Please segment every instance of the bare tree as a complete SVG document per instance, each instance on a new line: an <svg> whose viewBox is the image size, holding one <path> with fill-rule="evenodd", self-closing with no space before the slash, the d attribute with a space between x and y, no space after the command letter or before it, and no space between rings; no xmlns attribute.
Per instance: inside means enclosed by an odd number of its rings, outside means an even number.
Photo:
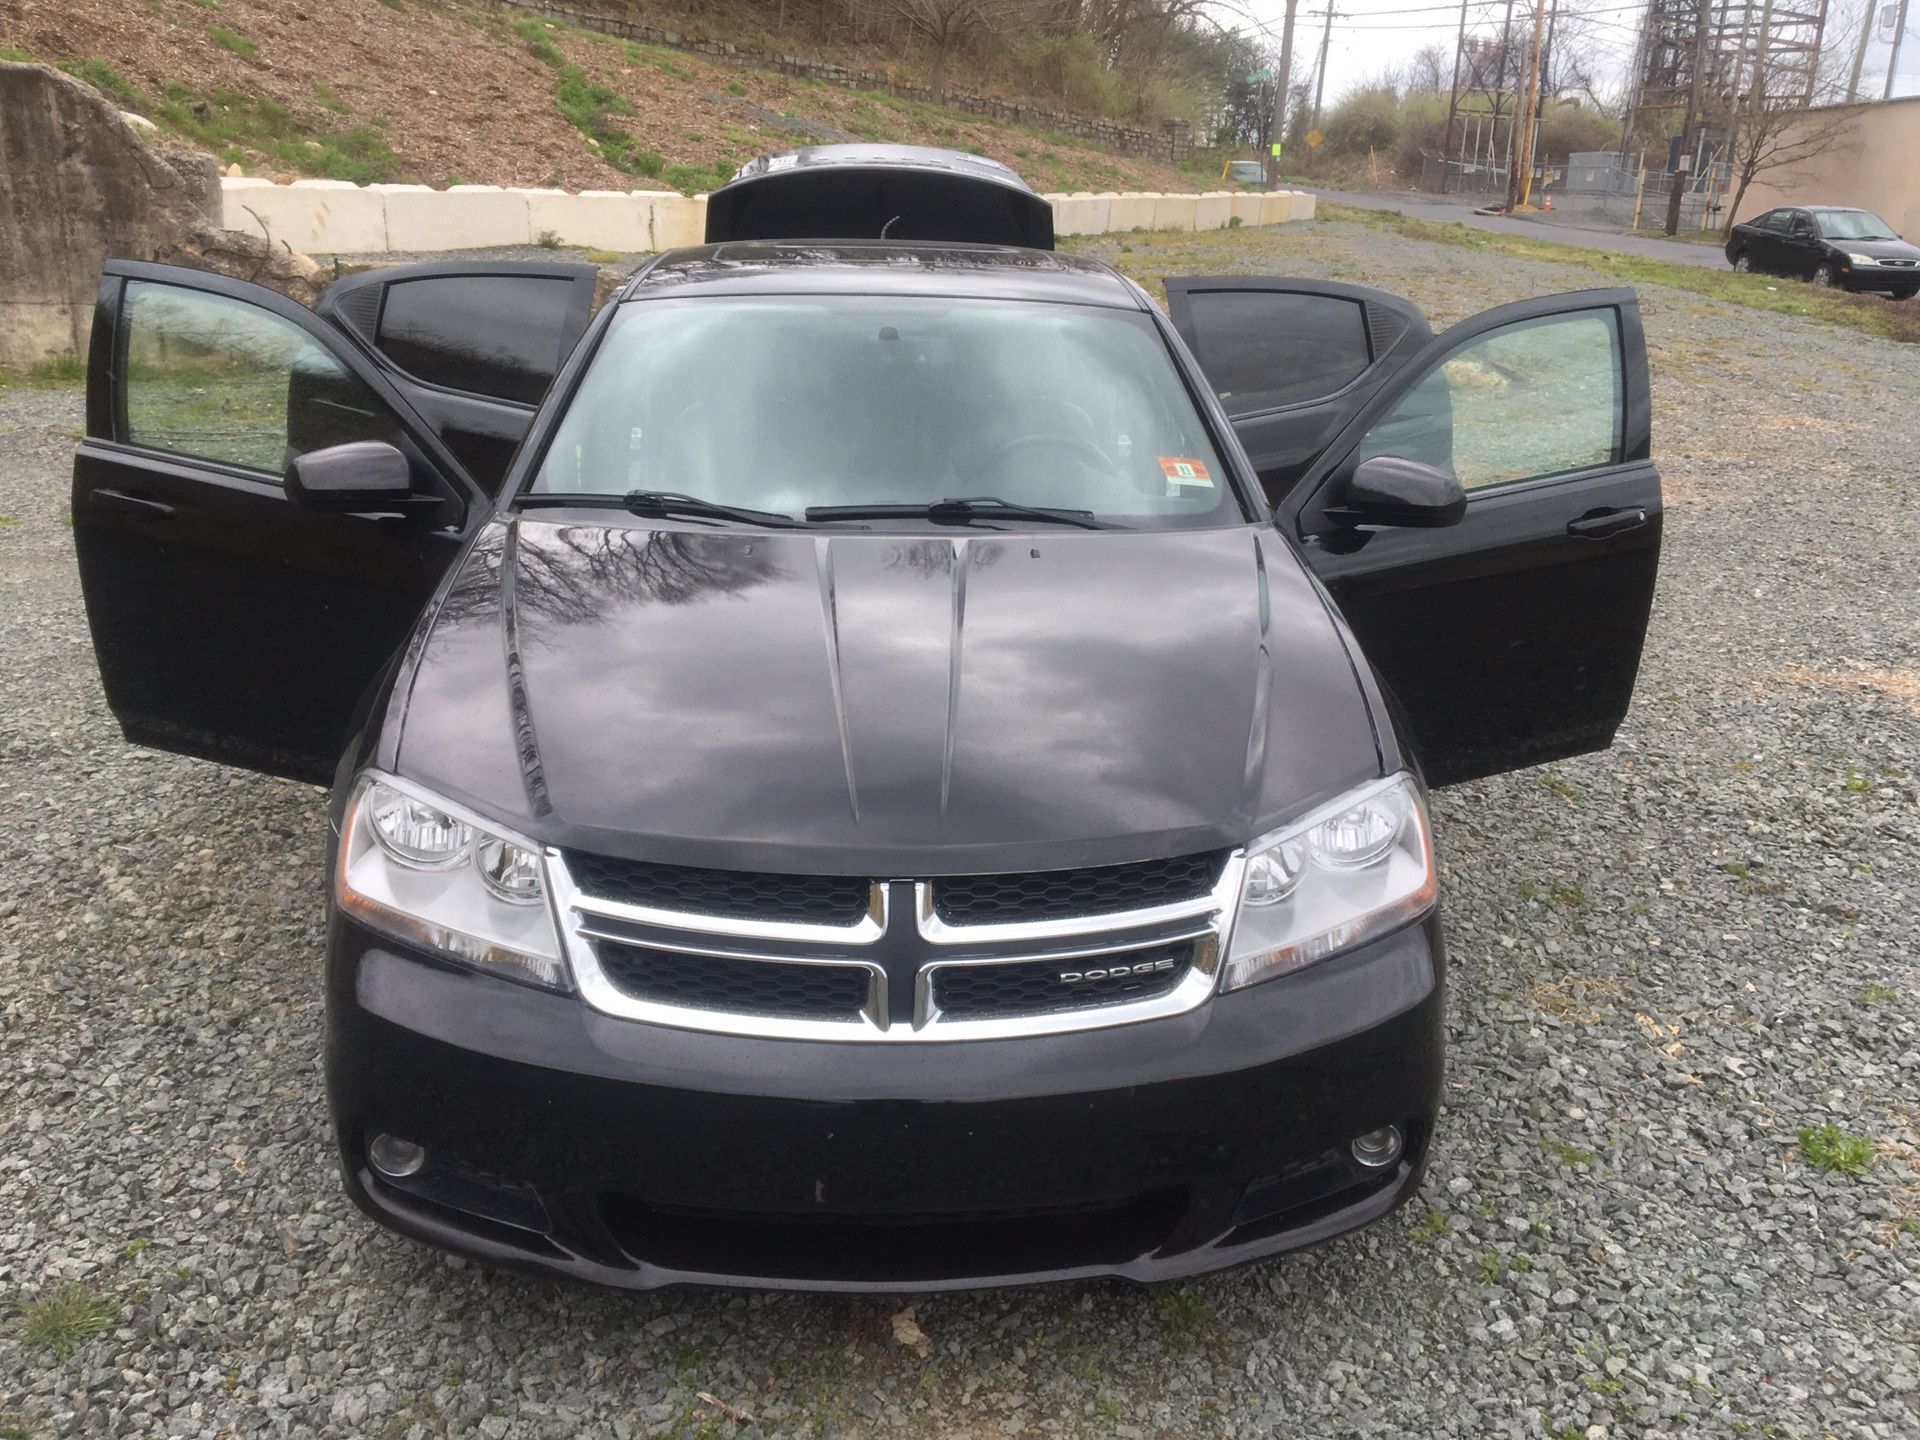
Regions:
<svg viewBox="0 0 1920 1440"><path fill-rule="evenodd" d="M1017 8L1018 0L891 0L892 8L933 51L928 76L928 86L934 103L942 103L946 95L946 72L952 55L981 32L991 30Z"/></svg>
<svg viewBox="0 0 1920 1440"><path fill-rule="evenodd" d="M1774 100L1762 93L1750 99L1735 120L1728 152L1732 189L1723 229L1730 230L1745 195L1756 178L1774 172L1787 172L1804 167L1832 153L1857 147L1857 111L1849 107L1803 108Z"/></svg>
<svg viewBox="0 0 1920 1440"><path fill-rule="evenodd" d="M1452 76L1452 56L1450 47L1433 42L1424 46L1411 57L1407 69L1407 86L1410 93L1431 94L1446 94L1450 88Z"/></svg>

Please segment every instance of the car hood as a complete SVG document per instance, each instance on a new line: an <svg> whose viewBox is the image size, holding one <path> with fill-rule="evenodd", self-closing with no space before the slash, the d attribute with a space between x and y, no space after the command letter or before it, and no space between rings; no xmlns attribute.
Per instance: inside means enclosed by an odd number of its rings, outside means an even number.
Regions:
<svg viewBox="0 0 1920 1440"><path fill-rule="evenodd" d="M1846 252L1870 255L1877 259L1900 259L1913 260L1920 259L1920 248L1901 239L1883 240L1836 240L1827 242L1834 248Z"/></svg>
<svg viewBox="0 0 1920 1440"><path fill-rule="evenodd" d="M643 859L793 872L917 875L1117 863L1238 844L1308 804L1379 772L1377 736L1343 635L1296 556L1273 532L1252 528L1175 532L754 532L673 525L570 523L555 512L494 521L440 594L401 669L377 753L399 772L550 843Z"/></svg>

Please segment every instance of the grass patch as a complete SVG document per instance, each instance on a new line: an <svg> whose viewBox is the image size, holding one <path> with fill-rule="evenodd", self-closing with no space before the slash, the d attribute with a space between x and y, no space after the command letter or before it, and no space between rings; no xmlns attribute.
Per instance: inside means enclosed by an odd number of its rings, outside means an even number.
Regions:
<svg viewBox="0 0 1920 1440"><path fill-rule="evenodd" d="M15 385L36 389L58 389L77 388L84 385L86 376L85 360L76 355L64 355L49 358L36 363L25 370L0 370L0 388Z"/></svg>
<svg viewBox="0 0 1920 1440"><path fill-rule="evenodd" d="M6 61L16 63L35 63L28 53L10 46L0 46L0 61Z"/></svg>
<svg viewBox="0 0 1920 1440"><path fill-rule="evenodd" d="M21 1305L16 1329L20 1338L28 1344L47 1348L64 1361L83 1340L112 1329L119 1319L118 1307L83 1284L71 1284Z"/></svg>
<svg viewBox="0 0 1920 1440"><path fill-rule="evenodd" d="M1355 223L1421 240L1526 259L1577 266L1608 273L1617 283L1657 285L1759 310L1801 317L1905 343L1920 343L1920 313L1884 301L1762 276L1583 248L1549 240L1479 230L1459 222L1445 223L1417 219L1389 211L1363 210L1323 201L1316 218Z"/></svg>
<svg viewBox="0 0 1920 1440"><path fill-rule="evenodd" d="M1873 1144L1867 1137L1850 1133L1830 1123L1816 1127L1803 1127L1797 1132L1801 1152L1810 1164L1825 1172L1838 1172L1856 1176L1865 1174L1873 1163Z"/></svg>
<svg viewBox="0 0 1920 1440"><path fill-rule="evenodd" d="M1551 1138L1543 1137L1539 1143L1542 1150L1563 1164L1570 1166L1588 1164L1597 1158L1596 1152L1579 1147Z"/></svg>
<svg viewBox="0 0 1920 1440"><path fill-rule="evenodd" d="M96 59L56 61L56 68L90 85L112 100L123 110L144 109L146 102L138 90L122 78L106 62Z"/></svg>
<svg viewBox="0 0 1920 1440"><path fill-rule="evenodd" d="M241 33L220 25L214 25L208 29L208 38L215 46L249 60L257 55L258 48L256 42Z"/></svg>
<svg viewBox="0 0 1920 1440"><path fill-rule="evenodd" d="M226 158L252 151L299 173L366 184L392 179L399 160L373 124L315 133L278 102L225 89L204 94L172 84L150 112L157 125Z"/></svg>
<svg viewBox="0 0 1920 1440"><path fill-rule="evenodd" d="M1445 1214L1429 1207L1425 1220L1411 1231L1411 1238L1420 1241L1435 1239L1450 1232L1451 1228L1450 1222Z"/></svg>
<svg viewBox="0 0 1920 1440"><path fill-rule="evenodd" d="M311 93L315 103L332 112L342 114L348 113L350 108L331 87L323 83L315 83Z"/></svg>
<svg viewBox="0 0 1920 1440"><path fill-rule="evenodd" d="M528 52L541 62L557 69L565 67L567 63L564 56L551 37L550 27L537 19L526 18L513 21L513 32L521 39Z"/></svg>
<svg viewBox="0 0 1920 1440"><path fill-rule="evenodd" d="M622 257L619 252L588 247L585 252L585 257L590 264L605 265L615 264L621 261Z"/></svg>
<svg viewBox="0 0 1920 1440"><path fill-rule="evenodd" d="M1862 1003L1877 1003L1897 998L1898 991L1874 981L1864 987L1859 996Z"/></svg>
<svg viewBox="0 0 1920 1440"><path fill-rule="evenodd" d="M1218 1317L1212 1306L1184 1285L1160 1286L1153 1291L1153 1301L1156 1314L1162 1326L1180 1341L1191 1344L1218 1330Z"/></svg>

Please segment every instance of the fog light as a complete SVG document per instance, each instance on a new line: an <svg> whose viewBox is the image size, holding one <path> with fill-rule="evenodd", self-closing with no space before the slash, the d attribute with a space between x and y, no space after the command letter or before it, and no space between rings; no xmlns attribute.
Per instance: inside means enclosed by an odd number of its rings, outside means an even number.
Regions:
<svg viewBox="0 0 1920 1440"><path fill-rule="evenodd" d="M427 1154L421 1145L384 1133L374 1138L368 1148L368 1157L374 1169L390 1179L401 1179L415 1175L423 1168Z"/></svg>
<svg viewBox="0 0 1920 1440"><path fill-rule="evenodd" d="M1403 1147L1403 1137L1398 1127L1390 1125L1358 1136L1352 1141L1351 1150L1354 1159L1363 1166L1370 1168L1380 1168L1390 1165L1399 1158Z"/></svg>

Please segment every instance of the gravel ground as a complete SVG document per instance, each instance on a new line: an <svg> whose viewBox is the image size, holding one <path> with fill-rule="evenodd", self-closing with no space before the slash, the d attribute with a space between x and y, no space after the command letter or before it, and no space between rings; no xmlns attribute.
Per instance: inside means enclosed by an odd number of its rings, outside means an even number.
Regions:
<svg viewBox="0 0 1920 1440"><path fill-rule="evenodd" d="M1373 1229L1284 1261L1155 1292L1105 1285L919 1299L920 1347L897 1339L898 1302L684 1292L634 1298L486 1272L375 1230L338 1193L321 1097L322 807L315 791L123 746L96 682L65 521L67 460L82 414L73 393L0 391L0 634L0 1055L0 1436L1274 1435L1920 1436L1920 781L1920 371L1912 349L1649 289L1660 457L1671 503L1659 603L1633 712L1612 752L1445 792L1436 800L1453 964L1451 1094L1423 1199ZM1323 224L1275 235L1103 243L1129 266L1386 276L1449 319L1498 300L1590 283L1584 273ZM102 1331L63 1356L28 1333L34 1304L72 1284L99 1303ZM1799 1130L1828 1123L1872 1142L1863 1174L1825 1172L1800 1150Z"/></svg>

